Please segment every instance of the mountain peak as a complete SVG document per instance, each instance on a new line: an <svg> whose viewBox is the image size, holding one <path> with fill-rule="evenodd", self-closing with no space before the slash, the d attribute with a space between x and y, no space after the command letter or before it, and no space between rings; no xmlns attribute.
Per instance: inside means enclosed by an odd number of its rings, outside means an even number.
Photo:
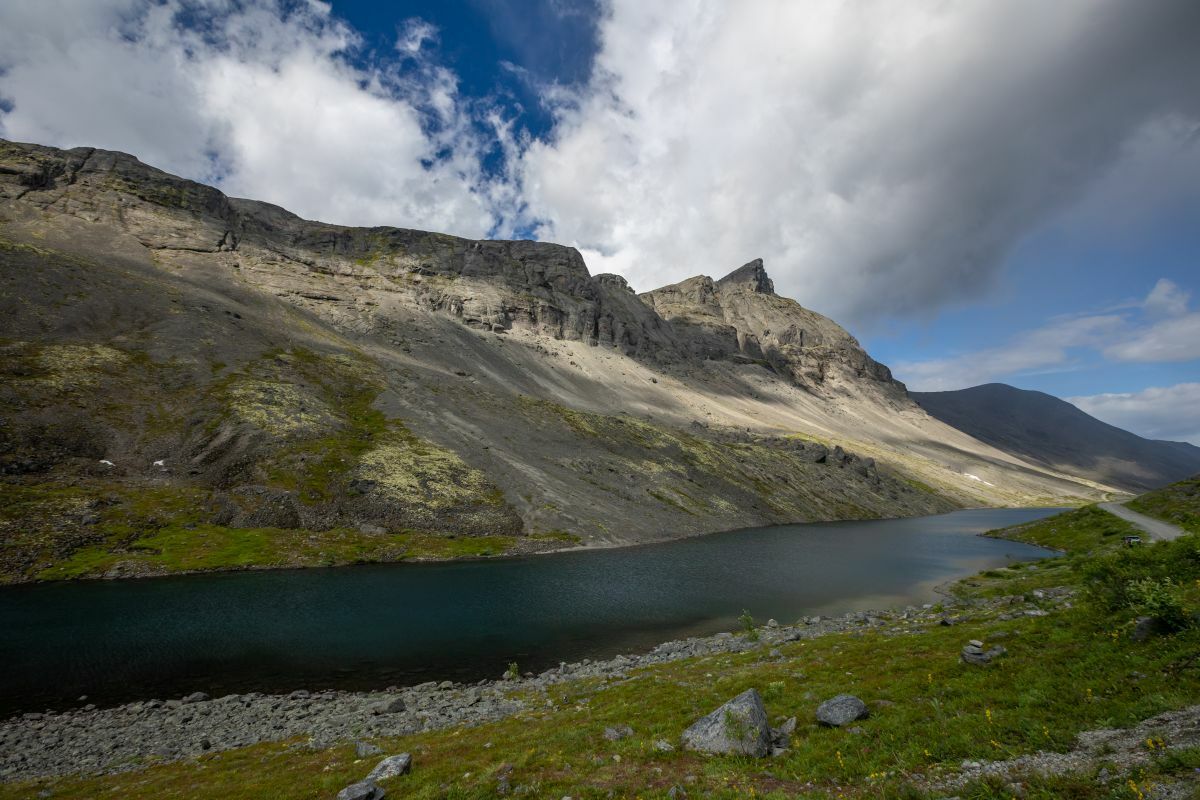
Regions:
<svg viewBox="0 0 1200 800"><path fill-rule="evenodd" d="M738 268L716 282L718 288L739 288L762 294L774 294L774 283L767 274L762 259L758 258L753 260Z"/></svg>

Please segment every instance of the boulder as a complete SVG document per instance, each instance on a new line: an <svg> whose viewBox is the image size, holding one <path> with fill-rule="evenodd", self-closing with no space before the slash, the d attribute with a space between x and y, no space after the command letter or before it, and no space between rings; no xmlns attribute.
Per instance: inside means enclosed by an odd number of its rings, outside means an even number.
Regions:
<svg viewBox="0 0 1200 800"><path fill-rule="evenodd" d="M630 737L634 734L633 729L627 725L620 725L618 726L606 727L603 733L604 738L609 741L616 741Z"/></svg>
<svg viewBox="0 0 1200 800"><path fill-rule="evenodd" d="M210 698L205 692L195 692L182 698L181 701L184 704L189 704L206 701Z"/></svg>
<svg viewBox="0 0 1200 800"><path fill-rule="evenodd" d="M386 779L406 774L411 770L412 759L410 754L404 753L385 758L377 764L364 781L372 782Z"/></svg>
<svg viewBox="0 0 1200 800"><path fill-rule="evenodd" d="M377 746L368 742L359 741L355 743L355 754L359 759L381 754L382 750Z"/></svg>
<svg viewBox="0 0 1200 800"><path fill-rule="evenodd" d="M384 800L386 794L384 790L376 785L373 781L365 780L348 786L339 791L337 796L337 800Z"/></svg>
<svg viewBox="0 0 1200 800"><path fill-rule="evenodd" d="M978 640L970 640L972 641L963 647L960 653L960 659L963 663L980 666L988 665L992 660L1003 655L1007 652L1003 646L995 645L985 651Z"/></svg>
<svg viewBox="0 0 1200 800"><path fill-rule="evenodd" d="M794 732L797 724L797 718L793 716L787 719L781 724L779 728L771 729L771 741L770 756L775 757L780 756L787 752L791 736Z"/></svg>
<svg viewBox="0 0 1200 800"><path fill-rule="evenodd" d="M373 705L371 710L375 714L386 714L402 712L406 710L406 704L402 697L392 697L384 700Z"/></svg>
<svg viewBox="0 0 1200 800"><path fill-rule="evenodd" d="M855 696L847 694L840 694L822 703L817 709L816 718L822 724L833 727L840 727L869 716L869 712L864 702Z"/></svg>
<svg viewBox="0 0 1200 800"><path fill-rule="evenodd" d="M683 746L688 750L716 754L733 754L763 757L770 753L772 736L762 699L756 689L748 689L690 726L682 735Z"/></svg>
<svg viewBox="0 0 1200 800"><path fill-rule="evenodd" d="M1134 627L1130 635L1131 640L1135 642L1144 642L1153 636L1158 630L1158 626L1156 621L1153 617L1147 616L1142 616L1135 619Z"/></svg>

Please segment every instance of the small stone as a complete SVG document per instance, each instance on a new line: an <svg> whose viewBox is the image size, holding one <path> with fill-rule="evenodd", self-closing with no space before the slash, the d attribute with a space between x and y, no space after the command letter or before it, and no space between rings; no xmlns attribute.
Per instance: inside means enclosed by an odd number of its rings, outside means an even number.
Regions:
<svg viewBox="0 0 1200 800"><path fill-rule="evenodd" d="M776 619L772 618L766 622L766 627L771 628L777 628L781 625L779 623Z"/></svg>
<svg viewBox="0 0 1200 800"><path fill-rule="evenodd" d="M605 727L603 734L604 738L609 741L618 741L633 736L634 732L632 728L627 725L617 725L619 726Z"/></svg>
<svg viewBox="0 0 1200 800"><path fill-rule="evenodd" d="M969 641L968 645L978 648L982 648L984 643L980 640L974 639Z"/></svg>
<svg viewBox="0 0 1200 800"><path fill-rule="evenodd" d="M355 744L355 751L356 757L361 759L380 754L382 753L382 749L371 743L358 740Z"/></svg>
<svg viewBox="0 0 1200 800"><path fill-rule="evenodd" d="M372 781L365 780L348 786L340 791L337 796L337 800L384 800L386 793Z"/></svg>
<svg viewBox="0 0 1200 800"><path fill-rule="evenodd" d="M654 740L654 746L657 751L662 752L671 752L675 750L675 747L665 739L661 739Z"/></svg>
<svg viewBox="0 0 1200 800"><path fill-rule="evenodd" d="M996 645L986 651L980 652L968 651L968 647L964 647L963 651L960 655L960 659L965 663L980 666L986 665L996 658L1005 655L1008 651L1002 646Z"/></svg>
<svg viewBox="0 0 1200 800"><path fill-rule="evenodd" d="M206 701L210 698L206 693L198 691L183 697L180 702L184 704L190 704Z"/></svg>
<svg viewBox="0 0 1200 800"><path fill-rule="evenodd" d="M384 700L373 705L371 710L375 714L386 714L399 713L406 710L407 706L402 697L392 697Z"/></svg>
<svg viewBox="0 0 1200 800"><path fill-rule="evenodd" d="M1130 639L1135 642L1144 642L1153 636L1158 628L1155 619L1149 616L1141 616L1136 619L1134 628L1130 635Z"/></svg>
<svg viewBox="0 0 1200 800"><path fill-rule="evenodd" d="M411 770L412 760L411 755L407 753L391 756L380 761L368 775L365 781L376 781L406 774Z"/></svg>
<svg viewBox="0 0 1200 800"><path fill-rule="evenodd" d="M840 694L823 703L817 708L816 717L821 724L833 727L840 727L869 716L869 712L865 703L857 697L847 694Z"/></svg>

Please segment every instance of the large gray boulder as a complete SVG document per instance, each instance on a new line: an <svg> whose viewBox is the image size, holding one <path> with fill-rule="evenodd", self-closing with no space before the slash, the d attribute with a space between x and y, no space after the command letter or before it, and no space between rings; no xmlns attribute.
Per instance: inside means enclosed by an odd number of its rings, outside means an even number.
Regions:
<svg viewBox="0 0 1200 800"><path fill-rule="evenodd" d="M688 750L716 754L735 754L763 757L770 753L772 742L772 734L761 696L755 689L748 689L690 726L682 735L683 746Z"/></svg>
<svg viewBox="0 0 1200 800"><path fill-rule="evenodd" d="M410 754L404 753L385 758L377 764L375 768L366 777L365 782L372 782L390 778L408 773L411 769L412 759Z"/></svg>
<svg viewBox="0 0 1200 800"><path fill-rule="evenodd" d="M866 718L869 714L867 707L863 701L853 695L841 694L826 701L819 706L816 713L817 720L822 724L833 727L840 727L855 721Z"/></svg>
<svg viewBox="0 0 1200 800"><path fill-rule="evenodd" d="M386 794L384 790L376 785L372 781L366 780L348 786L341 790L337 796L337 800L384 800Z"/></svg>
<svg viewBox="0 0 1200 800"><path fill-rule="evenodd" d="M978 640L972 640L963 647L960 653L960 660L964 663L979 666L985 666L995 659L1006 654L1006 647L996 645L986 650L983 649L982 642Z"/></svg>

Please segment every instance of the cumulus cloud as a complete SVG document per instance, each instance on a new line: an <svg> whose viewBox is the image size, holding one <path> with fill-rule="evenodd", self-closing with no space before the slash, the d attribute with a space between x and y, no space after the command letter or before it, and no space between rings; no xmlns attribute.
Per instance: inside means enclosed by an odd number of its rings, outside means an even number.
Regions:
<svg viewBox="0 0 1200 800"><path fill-rule="evenodd" d="M988 286L1010 248L1034 228L1079 201L1094 180L1139 152L1129 146L1152 130L1177 153L1198 148L1189 127L1169 126L1163 121L1200 119L1200 98L1183 75L1200 74L1200 5L1183 0L1133 6L1119 0L934 4L811 2L720 3L698 0L670 5L614 0L601 26L595 73L587 89L566 99L553 140L533 143L522 162L524 189L541 236L580 245L593 267L621 271L642 289L702 272L715 273L764 256L781 292L858 325L879 314L917 313L968 297Z"/></svg>
<svg viewBox="0 0 1200 800"><path fill-rule="evenodd" d="M1112 362L1181 362L1200 359L1200 311L1191 310L1188 305L1190 295L1168 279L1160 279L1142 302L1113 313L1085 315L1055 319L1043 326L1017 335L1003 345L945 358L899 362L893 366L896 375L916 391L946 391L1038 373L1068 371L1078 364L1080 353L1097 355Z"/></svg>
<svg viewBox="0 0 1200 800"><path fill-rule="evenodd" d="M386 65L361 67L346 57L360 45L356 33L333 17L327 4L256 0L239 4L216 0L88 0L14 0L0 6L0 92L8 110L0 116L0 136L62 146L92 145L127 151L158 167L218 185L228 193L272 201L306 217L345 224L420 227L482 237L494 226L489 187L480 172L477 139L452 74L429 63L403 73ZM415 23L398 32L397 47L415 60L432 30Z"/></svg>
<svg viewBox="0 0 1200 800"><path fill-rule="evenodd" d="M1072 403L1087 413L1111 424L1150 438L1189 442L1200 446L1200 383L1181 383L1170 387L1151 387L1134 393L1112 393L1066 398Z"/></svg>

